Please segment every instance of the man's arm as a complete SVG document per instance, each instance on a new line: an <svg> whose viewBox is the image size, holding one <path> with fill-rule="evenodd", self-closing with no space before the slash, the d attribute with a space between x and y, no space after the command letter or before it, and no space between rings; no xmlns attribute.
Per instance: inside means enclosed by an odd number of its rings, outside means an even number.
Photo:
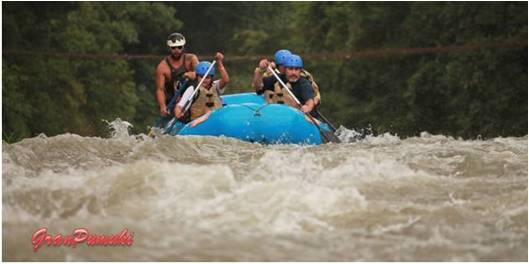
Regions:
<svg viewBox="0 0 529 264"><path fill-rule="evenodd" d="M268 60L264 59L263 59L259 62L259 66L254 70L254 77L253 77L251 86L254 88L257 94L261 94L262 93L263 85L263 75L266 71L267 68L269 64Z"/></svg>
<svg viewBox="0 0 529 264"><path fill-rule="evenodd" d="M308 99L310 100L307 100L303 106L302 106L300 110L304 113L309 113L313 110L314 106L314 100L312 99Z"/></svg>
<svg viewBox="0 0 529 264"><path fill-rule="evenodd" d="M155 72L155 78L156 92L155 90L156 99L159 105L159 111L161 116L166 116L169 114L166 108L167 108L165 101L166 101L165 93L164 89L165 81L165 77L163 73L164 69L162 65L162 63L160 63L157 68Z"/></svg>
<svg viewBox="0 0 529 264"><path fill-rule="evenodd" d="M300 101L305 102L301 108L300 110L305 113L310 113L313 109L315 105L314 98L314 93L312 89L312 87L309 81L305 79L302 84L301 91L301 97L302 97Z"/></svg>
<svg viewBox="0 0 529 264"><path fill-rule="evenodd" d="M223 64L223 61L224 57L222 53L218 52L217 51L215 58L215 59L217 62L218 68L221 75L220 83L219 84L219 89L223 89L229 82L229 77L228 73Z"/></svg>

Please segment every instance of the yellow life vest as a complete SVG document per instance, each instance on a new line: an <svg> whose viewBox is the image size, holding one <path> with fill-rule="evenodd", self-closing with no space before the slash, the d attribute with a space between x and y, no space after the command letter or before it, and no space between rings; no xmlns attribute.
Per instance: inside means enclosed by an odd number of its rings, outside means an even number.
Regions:
<svg viewBox="0 0 529 264"><path fill-rule="evenodd" d="M274 91L269 90L265 90L263 93L264 98L267 103L275 103L274 100ZM267 70L263 74L263 78L267 78L268 77L273 76L273 74ZM280 73L278 69L277 68L273 68L276 73L277 74L279 75Z"/></svg>
<svg viewBox="0 0 529 264"><path fill-rule="evenodd" d="M310 81L314 94L314 101L315 105L319 105L321 101L321 97L318 84L315 82L314 78L311 73L304 69L302 69L300 76L305 78Z"/></svg>
<svg viewBox="0 0 529 264"><path fill-rule="evenodd" d="M199 87L198 96L194 101L191 106L190 110L191 114L191 121L205 114L210 111L220 108L222 105L217 89L212 85L211 89L207 89L202 86Z"/></svg>
<svg viewBox="0 0 529 264"><path fill-rule="evenodd" d="M269 77L274 75L273 74L267 70L263 73L263 78ZM273 69L275 72L275 73L279 75L280 73L278 69L277 68L273 68Z"/></svg>
<svg viewBox="0 0 529 264"><path fill-rule="evenodd" d="M298 104L296 103L295 99L292 98L289 92L285 90L279 82L274 83L274 91L272 103L285 104L287 104L293 107L298 108L299 108ZM292 88L291 84L287 82L286 85L288 89L292 92Z"/></svg>
<svg viewBox="0 0 529 264"><path fill-rule="evenodd" d="M262 73L262 78L264 78L269 77L274 75L266 69L264 71L259 68L261 67L256 67L254 71L258 71ZM275 64L273 63L271 63L270 66L276 73L276 74L280 74L279 70L277 69Z"/></svg>
<svg viewBox="0 0 529 264"><path fill-rule="evenodd" d="M274 91L269 90L265 90L263 93L264 98L267 103L275 103L274 100L274 93L275 95Z"/></svg>

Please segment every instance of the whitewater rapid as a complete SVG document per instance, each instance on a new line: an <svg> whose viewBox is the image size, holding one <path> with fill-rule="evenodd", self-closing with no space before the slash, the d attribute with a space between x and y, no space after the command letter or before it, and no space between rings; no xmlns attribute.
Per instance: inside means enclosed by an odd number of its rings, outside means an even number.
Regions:
<svg viewBox="0 0 529 264"><path fill-rule="evenodd" d="M3 260L134 261L473 261L527 261L527 136L474 140L465 140L425 133L420 136L402 139L389 134L370 136L359 142L314 146L253 144L229 138L165 136L151 137L119 133L110 138L86 137L70 134L47 137L43 135L11 144L2 143ZM135 236L131 246L43 246L34 253L31 236L41 227L46 227L49 233L68 235L81 226L96 234L116 234L126 228ZM342 129L341 138L347 140L349 131Z"/></svg>

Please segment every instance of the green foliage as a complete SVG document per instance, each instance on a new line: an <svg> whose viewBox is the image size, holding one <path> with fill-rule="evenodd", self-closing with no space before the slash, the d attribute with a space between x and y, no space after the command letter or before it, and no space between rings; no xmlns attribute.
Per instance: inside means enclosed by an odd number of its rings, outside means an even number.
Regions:
<svg viewBox="0 0 529 264"><path fill-rule="evenodd" d="M47 2L39 3L3 2L3 49L38 52L35 56L3 55L3 121L2 139L10 142L42 133L53 135L67 132L89 135L107 136L108 132L102 119L112 120L118 117L133 123L135 133L145 132L157 117L157 104L154 98L154 71L159 60L143 60L139 61L78 59L43 56L39 52L159 54L161 60L166 52L165 39L170 32L183 32L187 39L186 51L211 56L217 51L224 51L231 80L228 92L249 91L253 70L259 61L230 61L231 55L266 54L270 59L276 50L286 48L302 55L309 53L345 52L370 49L382 51L387 48L420 48L470 44L481 45L506 41L527 41L527 3L521 2L206 2ZM305 59L306 68L313 73L322 90L322 112L335 123L351 128L372 127L375 133L390 132L405 136L416 135L422 131L473 138L479 135L486 137L527 135L527 48L505 49L492 47L472 51L345 60L319 60Z"/></svg>
<svg viewBox="0 0 529 264"><path fill-rule="evenodd" d="M351 61L342 63L316 62L309 65L310 69L323 84L323 112L328 112L331 117L350 127L366 127L369 123L376 132L391 132L405 136L416 135L422 131L466 137L475 137L479 134L487 137L527 134L527 49L506 49L494 48L462 53L441 54ZM298 15L302 17L318 17L311 20L296 19L299 27L309 28L303 38L307 44L295 39L304 52L308 52L401 47L430 47L456 45L472 43L487 44L496 41L516 40L521 41L527 39L527 12L516 11L527 7L527 3L450 3L347 3L339 2L325 3L321 2L299 9ZM332 93L327 92L326 87L331 87Z"/></svg>
<svg viewBox="0 0 529 264"><path fill-rule="evenodd" d="M235 43L238 43L237 47L239 47L237 51L243 54L255 54L259 51L259 47L263 44L269 36L265 31L261 30L241 30L243 31L235 33L233 38Z"/></svg>
<svg viewBox="0 0 529 264"><path fill-rule="evenodd" d="M3 119L4 135L16 135L16 139L35 135L43 132L50 135L69 132L85 135L106 135L108 131L102 120L112 120L118 117L128 120L135 118L137 109L144 110L137 104L141 101L138 97L146 94L137 94L135 77L145 83L152 82L152 73L134 75L134 71L126 61L104 60L85 60L51 59L43 56L7 58L3 71L4 79L4 90ZM159 4L143 3L132 5L120 3L79 2L73 7L62 8L66 13L54 11L45 4L47 12L43 16L37 5L8 3L3 6L5 26L4 30L8 40L4 44L4 48L11 49L25 48L35 50L81 53L120 53L130 49L141 49L155 44L147 42L139 42L147 38L145 29L164 38L168 29L180 27L182 23L173 17L174 9Z"/></svg>
<svg viewBox="0 0 529 264"><path fill-rule="evenodd" d="M26 122L32 115L32 109L29 104L18 103L24 101L24 99L29 97L23 89L18 89L21 85L21 83L27 82L28 76L22 75L22 70L17 65L7 65L2 68L3 82L2 96L3 100L2 108L3 114L2 124L3 128L3 138L9 137L13 138L13 135L17 135L20 137L28 137L31 133L30 123Z"/></svg>

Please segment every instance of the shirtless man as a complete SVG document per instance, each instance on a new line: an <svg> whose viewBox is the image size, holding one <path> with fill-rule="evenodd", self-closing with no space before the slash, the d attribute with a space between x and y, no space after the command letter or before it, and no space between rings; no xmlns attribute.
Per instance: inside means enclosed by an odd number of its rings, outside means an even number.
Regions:
<svg viewBox="0 0 529 264"><path fill-rule="evenodd" d="M164 58L158 65L155 72L156 94L156 99L158 103L160 115L164 117L175 113L170 113L184 92L186 88L193 84L196 78L195 68L198 63L198 59L196 55L191 53L185 53L184 48L186 41L183 35L179 33L173 33L168 36L167 44L170 55Z"/></svg>

